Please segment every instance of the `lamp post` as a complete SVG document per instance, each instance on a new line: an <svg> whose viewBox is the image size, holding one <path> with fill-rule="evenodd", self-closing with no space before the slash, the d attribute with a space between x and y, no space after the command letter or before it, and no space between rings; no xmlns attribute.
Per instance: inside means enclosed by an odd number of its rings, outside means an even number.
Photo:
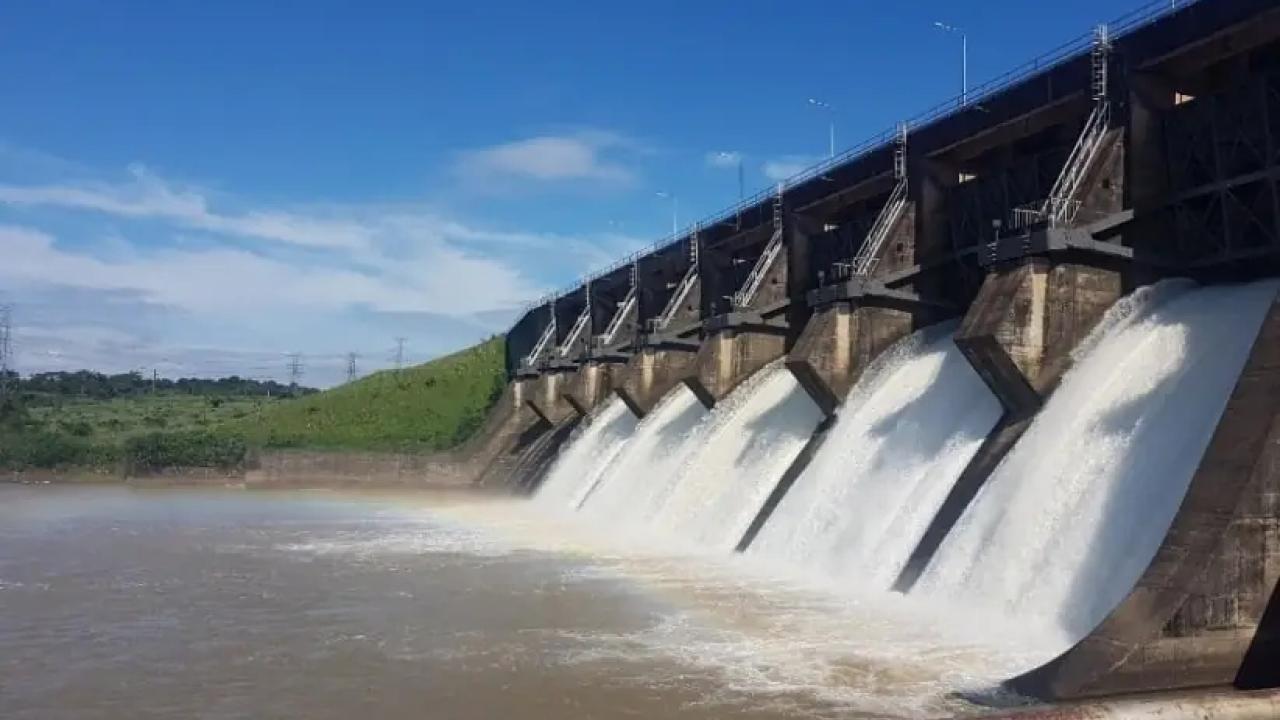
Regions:
<svg viewBox="0 0 1280 720"><path fill-rule="evenodd" d="M967 105L967 33L961 28L940 22L934 22L934 26L946 32L952 33L960 35L962 42L962 105Z"/></svg>
<svg viewBox="0 0 1280 720"><path fill-rule="evenodd" d="M659 197L670 200L672 204L672 238L678 234L678 199L674 194L664 191L659 191L655 194Z"/></svg>
<svg viewBox="0 0 1280 720"><path fill-rule="evenodd" d="M829 124L829 157L833 158L835 154L834 123L834 118L832 112L832 107L826 102L813 98L808 98L809 105L827 113Z"/></svg>
<svg viewBox="0 0 1280 720"><path fill-rule="evenodd" d="M717 153L717 157L728 162L736 164L737 175L739 194L739 200L741 201L745 198L744 187L743 158L741 153L734 151L721 151Z"/></svg>

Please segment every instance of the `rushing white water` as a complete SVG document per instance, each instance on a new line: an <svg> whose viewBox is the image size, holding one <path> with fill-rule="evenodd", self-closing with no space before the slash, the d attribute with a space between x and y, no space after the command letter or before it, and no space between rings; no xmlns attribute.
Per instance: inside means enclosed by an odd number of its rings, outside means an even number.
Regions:
<svg viewBox="0 0 1280 720"><path fill-rule="evenodd" d="M840 409L834 426L813 460L783 498L747 552L754 556L804 567L830 579L856 588L889 589L958 477L1001 415L1001 406L953 343L954 322L920 331L891 348L867 372Z"/></svg>
<svg viewBox="0 0 1280 720"><path fill-rule="evenodd" d="M672 484L671 491L654 520L657 526L706 549L733 550L786 470L797 457L822 419L822 414L788 370L782 367L766 368L716 406L700 434L697 451L688 458Z"/></svg>
<svg viewBox="0 0 1280 720"><path fill-rule="evenodd" d="M1198 465L1278 286L1275 282L1200 288L1179 281L1140 291L1114 308L1077 356L1076 363L1026 433L993 474L941 548L913 593L937 597L941 602L986 608L1041 627L1058 640L1050 655L1059 653L1091 631L1129 593L1160 545Z"/></svg>
<svg viewBox="0 0 1280 720"><path fill-rule="evenodd" d="M562 508L576 509L610 466L612 462L634 434L639 421L620 398L614 397L603 405L575 432L549 471L536 496L538 501Z"/></svg>
<svg viewBox="0 0 1280 720"><path fill-rule="evenodd" d="M704 408L687 386L680 385L666 395L638 425L632 437L581 504L583 514L601 523L632 526L645 524L665 496L664 491L670 478L674 478L686 457L696 446L696 429L707 414Z"/></svg>

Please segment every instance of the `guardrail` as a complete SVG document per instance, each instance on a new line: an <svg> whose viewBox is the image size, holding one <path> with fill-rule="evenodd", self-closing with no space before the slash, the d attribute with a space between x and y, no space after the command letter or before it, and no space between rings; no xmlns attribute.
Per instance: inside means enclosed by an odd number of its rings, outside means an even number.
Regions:
<svg viewBox="0 0 1280 720"><path fill-rule="evenodd" d="M953 116L1037 74L1045 72L1089 54L1093 47L1094 34L1090 30L1006 72L969 89L967 93L955 96L918 113L906 121L907 127L920 128ZM691 224L601 269L583 277L581 282L543 295L525 305L521 311L526 311L572 292L588 281L605 276L648 255L675 245L691 234L695 228L713 226L737 217L747 210L771 200L777 186L770 186L703 220ZM824 175L834 169L852 163L894 142L902 127L900 123L802 171L784 181L787 187L793 187ZM1152 0L1108 23L1113 42L1166 17L1198 4L1205 0L1182 0L1172 8L1168 0Z"/></svg>

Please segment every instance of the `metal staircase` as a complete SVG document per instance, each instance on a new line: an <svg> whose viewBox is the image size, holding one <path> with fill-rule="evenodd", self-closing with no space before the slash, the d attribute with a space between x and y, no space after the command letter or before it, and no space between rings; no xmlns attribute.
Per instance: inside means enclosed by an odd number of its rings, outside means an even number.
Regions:
<svg viewBox="0 0 1280 720"><path fill-rule="evenodd" d="M617 337L626 318L637 301L637 288L633 281L632 287L619 305L604 334L598 336L598 345L604 347L611 345Z"/></svg>
<svg viewBox="0 0 1280 720"><path fill-rule="evenodd" d="M695 226L689 249L690 262L689 266L661 314L656 318L651 319L649 324L651 333L664 330L671 322L696 282L699 274L699 228Z"/></svg>
<svg viewBox="0 0 1280 720"><path fill-rule="evenodd" d="M1111 44L1107 25L1100 25L1095 29L1091 61L1091 82L1094 107L1077 141L1048 197L1039 209L1035 219L1055 227L1066 226L1074 220L1081 204L1078 197L1087 176L1100 154L1103 142L1110 125L1109 74L1109 60ZM1026 223L1029 218L1015 215L1014 226Z"/></svg>
<svg viewBox="0 0 1280 720"><path fill-rule="evenodd" d="M587 301L581 314L577 317L564 342L558 349L558 354L562 357L568 356L571 353L576 342L583 334L589 323L592 309L590 299L590 283L586 288Z"/></svg>
<svg viewBox="0 0 1280 720"><path fill-rule="evenodd" d="M902 215L908 202L908 175L906 166L907 148L907 124L900 125L894 152L894 175L896 182L886 203L881 210L850 265L851 275L868 277L875 269L882 249Z"/></svg>
<svg viewBox="0 0 1280 720"><path fill-rule="evenodd" d="M530 352L524 359L522 364L527 369L534 367L538 360L551 344L557 332L556 321L555 304L553 300L549 307L550 315L550 321L537 342Z"/></svg>
<svg viewBox="0 0 1280 720"><path fill-rule="evenodd" d="M783 225L784 212L783 201L784 185L779 182L773 202L773 233L768 243L752 269L743 285L732 297L733 306L740 309L748 306L758 291L767 273L782 250L784 234Z"/></svg>

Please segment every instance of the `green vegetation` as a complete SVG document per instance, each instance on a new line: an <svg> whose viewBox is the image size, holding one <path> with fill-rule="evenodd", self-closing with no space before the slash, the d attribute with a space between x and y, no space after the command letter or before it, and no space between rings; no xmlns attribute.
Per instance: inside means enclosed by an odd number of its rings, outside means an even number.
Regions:
<svg viewBox="0 0 1280 720"><path fill-rule="evenodd" d="M251 448L300 448L426 452L447 448L467 438L481 423L505 383L504 339L495 338L474 347L403 371L384 371L322 393L299 387L293 397L285 386L239 379L160 381L155 386L135 374L108 376L89 372L44 374L25 379L5 378L7 391L0 395L0 470L73 467L137 474L178 466L232 469L243 466Z"/></svg>
<svg viewBox="0 0 1280 720"><path fill-rule="evenodd" d="M429 452L449 448L470 436L479 426L505 384L504 339L497 337L466 350L400 371L383 371L328 391L267 407L260 416L239 425L254 446L273 447Z"/></svg>

